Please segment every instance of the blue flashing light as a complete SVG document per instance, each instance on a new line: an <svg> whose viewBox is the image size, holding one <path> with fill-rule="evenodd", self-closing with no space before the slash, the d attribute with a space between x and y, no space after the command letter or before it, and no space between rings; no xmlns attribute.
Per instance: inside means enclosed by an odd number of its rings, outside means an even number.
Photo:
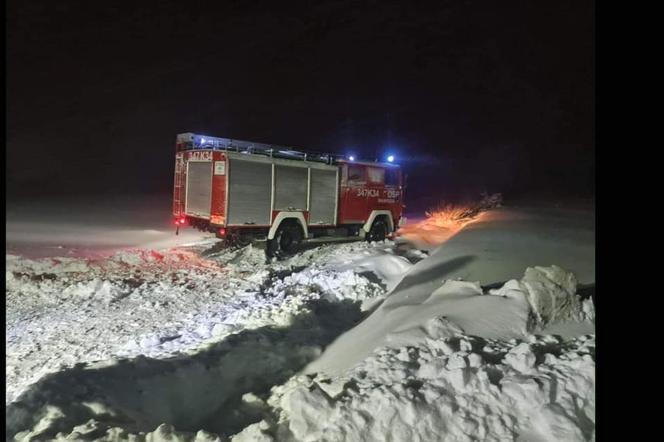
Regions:
<svg viewBox="0 0 664 442"><path fill-rule="evenodd" d="M355 161L355 157L352 155L351 155L347 158L351 161Z"/></svg>
<svg viewBox="0 0 664 442"><path fill-rule="evenodd" d="M390 155L387 157L387 161L391 163L392 162L394 162L395 157L393 156L395 155Z"/></svg>

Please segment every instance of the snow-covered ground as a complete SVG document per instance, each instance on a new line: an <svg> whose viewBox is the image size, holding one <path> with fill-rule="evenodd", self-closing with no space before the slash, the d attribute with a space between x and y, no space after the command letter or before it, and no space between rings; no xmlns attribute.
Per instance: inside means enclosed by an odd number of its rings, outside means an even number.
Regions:
<svg viewBox="0 0 664 442"><path fill-rule="evenodd" d="M362 252L378 253L382 262L391 260L401 267L409 265L407 260L362 243L323 247L306 252L289 261L266 264L263 251L250 247L236 251L222 251L202 257L212 246L203 242L197 246L163 251L131 250L117 253L107 258L44 258L36 260L7 255L6 281L7 285L7 391L6 402L12 402L25 387L46 374L77 363L140 355L159 357L194 348L209 339L216 340L232 332L264 325L288 324L291 316L297 313L309 299L328 296L361 301L384 293L383 287L349 270L336 270L325 262L334 259L342 261L345 255L363 261Z"/></svg>
<svg viewBox="0 0 664 442"><path fill-rule="evenodd" d="M262 249L221 250L214 239L188 231L175 238L169 226L129 225L106 227L90 225L77 236L77 226L53 222L49 225L63 233L60 239L28 233L25 217L8 223L7 290L7 440L289 440L297 441L392 440L594 440L594 311L592 301L578 296L594 284L594 226L586 212L503 209L486 213L425 253L395 243L324 245L279 262L266 262Z"/></svg>
<svg viewBox="0 0 664 442"><path fill-rule="evenodd" d="M161 249L186 245L203 240L205 236L192 229L183 229L178 236L174 235L175 228L172 223L168 196L158 197L135 197L129 200L125 198L100 197L94 200L51 201L47 200L18 204L8 204L7 209L6 236L6 245L7 253L33 258L50 257L106 257L128 248Z"/></svg>

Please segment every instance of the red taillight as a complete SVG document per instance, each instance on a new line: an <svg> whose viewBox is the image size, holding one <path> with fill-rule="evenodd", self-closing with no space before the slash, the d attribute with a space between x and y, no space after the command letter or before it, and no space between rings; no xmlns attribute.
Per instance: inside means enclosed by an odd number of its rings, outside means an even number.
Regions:
<svg viewBox="0 0 664 442"><path fill-rule="evenodd" d="M182 217L184 218L175 219L174 222L175 225L184 225L186 222L186 218Z"/></svg>
<svg viewBox="0 0 664 442"><path fill-rule="evenodd" d="M220 228L218 231L220 236L223 237L225 237L226 233L226 229L224 228Z"/></svg>

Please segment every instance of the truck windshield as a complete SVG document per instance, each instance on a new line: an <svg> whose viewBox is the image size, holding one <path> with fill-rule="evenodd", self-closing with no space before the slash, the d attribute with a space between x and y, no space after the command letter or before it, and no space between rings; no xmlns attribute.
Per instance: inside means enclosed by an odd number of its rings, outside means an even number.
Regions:
<svg viewBox="0 0 664 442"><path fill-rule="evenodd" d="M396 169L387 169L385 173L385 185L388 186L398 186L399 184L399 171Z"/></svg>
<svg viewBox="0 0 664 442"><path fill-rule="evenodd" d="M369 181L374 184L383 184L384 182L385 173L385 169L381 168L371 167L367 167L368 173Z"/></svg>

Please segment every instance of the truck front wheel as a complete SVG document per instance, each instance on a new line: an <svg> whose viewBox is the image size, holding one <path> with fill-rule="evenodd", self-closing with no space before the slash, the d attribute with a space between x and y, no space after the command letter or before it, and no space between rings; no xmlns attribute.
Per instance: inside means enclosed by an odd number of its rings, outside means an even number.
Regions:
<svg viewBox="0 0 664 442"><path fill-rule="evenodd" d="M294 254L298 249L299 245L302 240L303 236L302 230L299 225L289 223L287 224L282 224L278 229L273 239L269 240L268 239L266 251L268 257L275 257L280 258Z"/></svg>
<svg viewBox="0 0 664 442"><path fill-rule="evenodd" d="M386 238L387 234L387 225L383 219L379 218L374 221L372 225L370 230L366 236L367 241L370 242L382 241Z"/></svg>

